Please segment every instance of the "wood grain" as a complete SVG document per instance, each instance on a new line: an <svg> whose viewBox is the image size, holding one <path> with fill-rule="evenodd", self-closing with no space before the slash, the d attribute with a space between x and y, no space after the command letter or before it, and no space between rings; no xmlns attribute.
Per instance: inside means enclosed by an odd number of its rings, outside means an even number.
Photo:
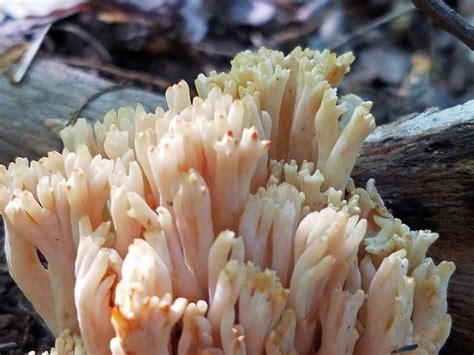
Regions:
<svg viewBox="0 0 474 355"><path fill-rule="evenodd" d="M444 259L456 261L457 268L449 288L449 307L454 321L453 332L443 352L447 354L465 354L474 352L474 224L474 100L463 105L441 111L431 111L376 128L366 143L353 175L360 186L370 177L374 177L380 193L395 215L400 218L413 229L431 229L442 234L429 253L437 260ZM60 148L60 141L44 124L45 118L63 118L67 120L89 96L113 84L108 81L66 66L55 61L37 60L30 70L25 81L18 87L12 88L5 77L0 77L0 163L5 164L18 155L36 159L51 150ZM157 105L165 105L162 96L139 90L125 89L107 94L90 104L81 116L96 120L110 109L140 101L150 112Z"/></svg>

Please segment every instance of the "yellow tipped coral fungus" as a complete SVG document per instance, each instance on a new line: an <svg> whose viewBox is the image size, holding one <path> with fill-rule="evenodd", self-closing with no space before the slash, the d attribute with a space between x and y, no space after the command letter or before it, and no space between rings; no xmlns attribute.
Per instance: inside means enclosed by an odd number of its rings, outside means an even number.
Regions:
<svg viewBox="0 0 474 355"><path fill-rule="evenodd" d="M267 49L237 54L228 73L201 75L195 80L199 96L191 98L188 85L184 80L166 91L167 108L148 113L140 106L108 112L102 121L92 126L83 119L60 132L65 146L63 153L54 152L36 162L18 159L7 168L0 165L0 209L6 225L6 252L10 272L58 340L50 354L377 354L388 354L409 344L417 344L416 354L437 354L447 339L451 324L446 302L447 286L455 265L444 261L437 265L425 254L438 235L429 231L412 231L387 211L371 179L365 188L356 187L350 176L362 144L376 124L370 112L372 104L352 95L338 97L336 89L355 57L350 53L341 55L298 48L288 55ZM47 268L40 261L37 250L46 258Z"/></svg>

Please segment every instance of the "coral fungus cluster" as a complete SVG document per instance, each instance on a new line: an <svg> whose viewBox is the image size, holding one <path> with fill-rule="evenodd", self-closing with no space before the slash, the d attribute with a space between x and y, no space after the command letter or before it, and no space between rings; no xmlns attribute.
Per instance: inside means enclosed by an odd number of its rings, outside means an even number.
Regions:
<svg viewBox="0 0 474 355"><path fill-rule="evenodd" d="M437 354L447 338L451 325L446 302L447 285L455 264L443 261L438 266L424 254L439 235L428 231L412 231L389 213L370 179L365 188L356 187L350 176L364 140L375 127L370 104L353 95L338 97L336 88L354 59L351 53L343 55L298 49L288 55L265 49L237 54L228 73L202 75L195 81L199 96L191 98L188 85L183 81L166 91L168 110L158 107L154 113L146 113L142 107L113 110L93 126L82 120L60 132L65 145L63 153L53 152L36 162L18 159L7 168L0 166L0 209L6 225L6 249L10 273L57 338L52 354L363 354L387 354L409 345L415 354Z"/></svg>

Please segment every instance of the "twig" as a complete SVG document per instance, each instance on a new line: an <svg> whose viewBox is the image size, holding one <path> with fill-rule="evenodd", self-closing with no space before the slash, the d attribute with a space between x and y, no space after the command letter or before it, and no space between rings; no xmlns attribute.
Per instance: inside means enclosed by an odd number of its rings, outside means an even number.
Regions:
<svg viewBox="0 0 474 355"><path fill-rule="evenodd" d="M122 83L117 85L113 85L105 88L89 96L77 110L72 113L71 117L68 121L65 126L67 126L74 125L77 121L79 117L82 112L89 104L103 95L110 92L122 89L125 87Z"/></svg>
<svg viewBox="0 0 474 355"><path fill-rule="evenodd" d="M124 80L139 83L145 86L158 88L160 90L165 91L172 83L166 80L149 76L149 75L133 71L122 69L111 65L107 65L88 60L76 58L53 56L55 57L50 57L58 60L68 65L96 70L102 73L110 75L122 81Z"/></svg>
<svg viewBox="0 0 474 355"><path fill-rule="evenodd" d="M104 88L97 92L91 95L83 102L79 108L72 113L70 119L65 123L57 119L46 119L45 123L48 128L52 131L57 134L65 127L74 125L76 123L82 112L89 104L103 95L109 93L113 91L120 90L127 86L122 84L117 84Z"/></svg>
<svg viewBox="0 0 474 355"><path fill-rule="evenodd" d="M101 58L107 62L112 62L112 57L107 48L97 39L91 34L81 27L73 23L66 22L62 24L54 27L53 26L53 30L64 31L72 34L76 36L86 42Z"/></svg>
<svg viewBox="0 0 474 355"><path fill-rule="evenodd" d="M434 21L442 28L453 35L465 44L471 49L474 50L474 26L472 25L452 8L447 5L441 0L412 0L412 2L417 8Z"/></svg>
<svg viewBox="0 0 474 355"><path fill-rule="evenodd" d="M353 32L349 35L344 37L338 42L330 48L333 51L339 48L352 41L356 38L382 25L390 22L401 16L411 12L416 8L410 4L397 9L399 10L392 11L371 21L365 25L360 27Z"/></svg>

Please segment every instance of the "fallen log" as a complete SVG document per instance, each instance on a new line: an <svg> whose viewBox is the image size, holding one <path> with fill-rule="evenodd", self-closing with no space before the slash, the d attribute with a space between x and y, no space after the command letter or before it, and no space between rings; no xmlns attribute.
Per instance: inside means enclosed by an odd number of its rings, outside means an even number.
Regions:
<svg viewBox="0 0 474 355"><path fill-rule="evenodd" d="M474 351L474 251L474 238L472 234L474 229L474 99L462 105L440 111L430 110L418 115L399 120L377 128L368 138L353 174L356 181L361 185L369 178L374 178L378 189L382 197L395 216L414 229L430 229L439 233L440 237L430 249L429 254L436 260L451 260L456 263L457 269L451 280L449 292L448 305L453 318L453 330L444 351L460 354Z"/></svg>
<svg viewBox="0 0 474 355"><path fill-rule="evenodd" d="M443 353L464 353L473 351L474 323L474 239L471 235L474 224L474 100L462 105L441 111L431 110L377 128L368 139L353 174L358 186L364 185L368 178L375 178L377 186L388 207L400 218L413 229L431 229L440 233L441 237L432 248L430 254L434 259L445 259L455 261L457 270L452 279L449 291L449 305L453 320L453 331ZM52 60L38 60L33 65L23 83L17 87L11 87L6 77L0 77L0 164L6 164L18 155L36 159L54 149L60 149L60 140L44 123L51 118L60 118L66 121L93 95L115 84ZM164 105L163 97L143 90L124 88L104 95L88 104L82 112L81 116L94 120L102 117L109 109L141 102L150 112L158 105Z"/></svg>
<svg viewBox="0 0 474 355"><path fill-rule="evenodd" d="M48 151L61 149L61 143L58 137L47 125L48 120L55 119L61 119L67 122L83 106L87 104L80 113L81 117L96 119L103 117L105 113L111 109L128 105L135 105L139 102L149 111L154 111L157 105L163 106L165 102L162 96L142 90L125 87L108 92L96 99L89 102L90 98L111 87L117 85L107 80L99 78L95 75L72 68L58 61L37 59L28 72L24 82L17 86L11 86L6 75L0 76L0 163L4 164L19 156L26 156L30 158L37 158L45 155Z"/></svg>

